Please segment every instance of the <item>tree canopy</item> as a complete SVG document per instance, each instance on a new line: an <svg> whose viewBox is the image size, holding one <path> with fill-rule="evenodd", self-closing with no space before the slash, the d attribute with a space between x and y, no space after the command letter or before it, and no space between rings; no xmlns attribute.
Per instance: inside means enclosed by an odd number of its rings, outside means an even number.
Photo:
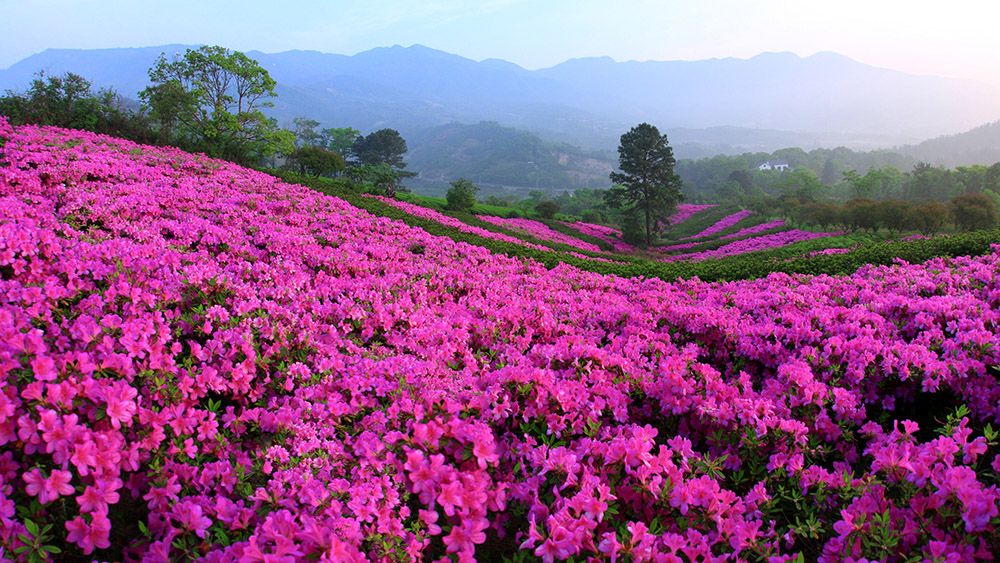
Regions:
<svg viewBox="0 0 1000 563"><path fill-rule="evenodd" d="M274 91L276 83L259 63L240 52L232 52L220 46L204 46L197 49L188 49L184 56L169 60L162 53L154 67L149 70L151 85L140 93L152 116L160 125L161 134L168 143L176 136L187 139L196 148L202 149L210 156L245 163L280 152L287 153L294 149L294 134L278 128L274 120L266 118L261 109L273 105L268 99L277 95Z"/></svg>
<svg viewBox="0 0 1000 563"><path fill-rule="evenodd" d="M644 219L643 229L646 244L651 245L657 222L676 206L683 198L680 179L673 171L675 160L666 135L661 135L655 126L642 122L621 136L618 150L620 172L612 172L609 179L617 185L605 193L605 200L610 207L627 209L626 217Z"/></svg>
<svg viewBox="0 0 1000 563"><path fill-rule="evenodd" d="M469 211L476 203L476 195L479 191L479 188L473 184L469 179L461 178L456 181L450 183L452 188L446 193L447 209L454 211Z"/></svg>
<svg viewBox="0 0 1000 563"><path fill-rule="evenodd" d="M21 93L8 90L0 99L0 114L5 115L12 124L19 125L28 123L86 130L104 134L126 137L139 142L151 142L152 136L147 121L114 90L103 88L95 92L90 81L79 75L72 73L56 76L49 76L39 71L26 92Z"/></svg>

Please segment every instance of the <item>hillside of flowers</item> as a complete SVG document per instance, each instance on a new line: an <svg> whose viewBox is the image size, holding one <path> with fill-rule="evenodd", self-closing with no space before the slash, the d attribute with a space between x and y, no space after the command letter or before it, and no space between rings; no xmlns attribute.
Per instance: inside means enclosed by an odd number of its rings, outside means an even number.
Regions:
<svg viewBox="0 0 1000 563"><path fill-rule="evenodd" d="M773 274L759 280L716 283L618 277L509 257L368 213L335 197L201 156L57 128L12 127L0 122L0 557L18 561L599 561L734 562L991 561L1000 556L998 324L1000 320L1000 246L982 255L870 267L840 277Z"/></svg>

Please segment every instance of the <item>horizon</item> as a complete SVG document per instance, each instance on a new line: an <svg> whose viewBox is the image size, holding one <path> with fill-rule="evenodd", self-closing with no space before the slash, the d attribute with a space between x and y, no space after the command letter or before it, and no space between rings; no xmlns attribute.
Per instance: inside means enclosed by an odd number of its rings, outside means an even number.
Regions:
<svg viewBox="0 0 1000 563"><path fill-rule="evenodd" d="M591 0L576 1L556 0L541 6L522 0L407 2L403 0L377 0L361 6L339 2L302 1L277 7L261 0L206 2L183 0L167 5L128 2L124 0L11 0L4 22L0 22L0 70L47 49L96 49L185 44L218 44L234 50L273 53L302 49L349 56L375 48L417 44L474 60L501 59L531 71L550 67L572 59L608 57L616 61L694 61L729 58L748 59L760 54L790 52L802 58L830 51L864 64L911 74L971 79L1000 88L1000 43L993 40L991 24L1000 18L1000 6L969 0L960 0L947 10L936 9L928 2L866 2L850 0L832 10L779 0L751 5L741 0L717 0L696 5L672 5L652 0L624 0L613 7ZM43 12L48 33L41 34L22 22L38 20Z"/></svg>

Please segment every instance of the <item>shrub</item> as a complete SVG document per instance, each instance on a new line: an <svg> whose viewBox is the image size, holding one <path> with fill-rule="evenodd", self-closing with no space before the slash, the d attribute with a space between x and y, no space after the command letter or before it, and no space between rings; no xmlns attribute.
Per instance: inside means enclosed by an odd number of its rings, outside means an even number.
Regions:
<svg viewBox="0 0 1000 563"><path fill-rule="evenodd" d="M535 207L535 211L542 217L548 219L552 219L561 207L556 203L552 201L544 201L539 203Z"/></svg>
<svg viewBox="0 0 1000 563"><path fill-rule="evenodd" d="M453 211L469 211L476 204L476 194L480 189L470 181L464 178L461 178L456 181L449 184L453 187L447 191L446 198L447 202L446 209Z"/></svg>

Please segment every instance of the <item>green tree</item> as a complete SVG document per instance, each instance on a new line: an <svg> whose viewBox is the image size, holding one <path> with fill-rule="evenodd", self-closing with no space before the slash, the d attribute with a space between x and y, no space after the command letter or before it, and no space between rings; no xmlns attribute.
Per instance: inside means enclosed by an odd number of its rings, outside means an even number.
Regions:
<svg viewBox="0 0 1000 563"><path fill-rule="evenodd" d="M626 220L644 220L644 236L646 245L651 246L657 218L663 216L683 200L680 178L672 171L676 162L666 136L660 134L657 128L647 123L641 123L621 136L618 150L620 172L612 172L609 179L617 185L605 193L605 200L609 207L626 209L633 212L625 214Z"/></svg>
<svg viewBox="0 0 1000 563"><path fill-rule="evenodd" d="M376 165L368 164L347 167L346 176L352 181L360 185L363 192L370 193L381 193L388 197L395 197L397 192L408 192L409 190L399 184L399 174L387 164L383 163Z"/></svg>
<svg viewBox="0 0 1000 563"><path fill-rule="evenodd" d="M560 209L560 206L556 203L549 200L538 203L535 207L536 212L542 217L548 219L553 219Z"/></svg>
<svg viewBox="0 0 1000 563"><path fill-rule="evenodd" d="M298 165L300 173L312 175L318 177L322 175L330 175L342 172L347 168L344 160L340 155L336 153L317 146L305 146L296 150L288 159L294 162Z"/></svg>
<svg viewBox="0 0 1000 563"><path fill-rule="evenodd" d="M349 127L347 128L333 128L323 129L320 133L320 144L330 150L339 154L346 159L352 159L352 147L360 135L360 131Z"/></svg>
<svg viewBox="0 0 1000 563"><path fill-rule="evenodd" d="M406 163L402 160L408 149L405 141L395 129L382 129L365 136L359 136L353 144L352 151L355 158L359 163L376 165L385 163L396 169L405 168Z"/></svg>
<svg viewBox="0 0 1000 563"><path fill-rule="evenodd" d="M152 142L153 136L147 120L139 113L127 107L125 100L111 89L100 89L95 92L90 81L77 74L69 73L59 76L46 76L43 71L36 75L26 93L19 93L8 90L0 100L0 113L8 118L10 123L20 125L28 123L78 129L128 138L140 142Z"/></svg>
<svg viewBox="0 0 1000 563"><path fill-rule="evenodd" d="M844 178L851 184L854 198L870 199L878 196L881 190L882 175L872 166L866 174L862 176L855 170L849 170L843 173Z"/></svg>
<svg viewBox="0 0 1000 563"><path fill-rule="evenodd" d="M404 170L407 164L403 159L408 149L405 141L396 130L386 128L374 132L366 136L358 136L351 148L351 152L356 162L362 165L369 165L374 166L387 165L395 176L394 184L398 183L401 179L415 176L415 173Z"/></svg>
<svg viewBox="0 0 1000 563"><path fill-rule="evenodd" d="M912 211L911 222L916 229L926 236L932 236L940 232L943 227L948 214L948 208L944 205L935 201L928 201L914 207Z"/></svg>
<svg viewBox="0 0 1000 563"><path fill-rule="evenodd" d="M184 56L168 60L163 53L149 72L151 85L139 94L150 113L170 135L181 135L211 156L249 164L264 156L291 152L294 147L294 136L291 132L279 129L274 120L265 117L261 109L274 105L268 99L276 96L275 82L258 62L239 52L232 52L220 46L204 46L197 49L188 49Z"/></svg>
<svg viewBox="0 0 1000 563"><path fill-rule="evenodd" d="M316 127L320 125L318 121L302 117L297 117L293 119L294 126L293 133L295 137L295 143L297 148L316 146L320 144L321 134L316 131Z"/></svg>
<svg viewBox="0 0 1000 563"><path fill-rule="evenodd" d="M479 191L478 187L474 185L471 181L464 178L460 178L456 181L450 183L452 187L446 194L446 209L454 211L470 211L476 202L476 195Z"/></svg>
<svg viewBox="0 0 1000 563"><path fill-rule="evenodd" d="M808 168L804 167L799 167L791 173L787 175L779 182L778 187L782 189L782 193L790 195L804 203L816 201L824 196L828 188L821 183L815 172Z"/></svg>
<svg viewBox="0 0 1000 563"><path fill-rule="evenodd" d="M891 236L910 227L913 216L912 204L899 200L886 200L875 204L875 210L882 223L889 231Z"/></svg>
<svg viewBox="0 0 1000 563"><path fill-rule="evenodd" d="M964 194L951 199L950 204L956 227L967 231L978 230L987 230L996 228L998 223L998 216L992 200L984 194Z"/></svg>

